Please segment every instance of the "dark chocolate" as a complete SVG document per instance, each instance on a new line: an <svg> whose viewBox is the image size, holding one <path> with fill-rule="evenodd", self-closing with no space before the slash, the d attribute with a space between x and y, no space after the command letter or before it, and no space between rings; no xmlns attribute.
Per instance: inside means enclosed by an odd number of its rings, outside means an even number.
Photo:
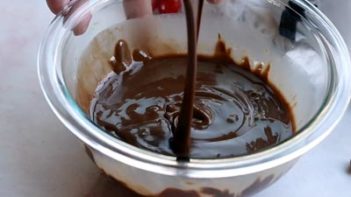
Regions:
<svg viewBox="0 0 351 197"><path fill-rule="evenodd" d="M217 45L215 55L211 56L198 56L198 69L195 90L194 109L191 132L191 145L190 158L226 158L249 154L264 150L290 138L294 133L292 114L287 103L279 92L270 84L264 71L250 71L248 59L244 58L241 64L237 64L230 57L225 55L228 51L221 40ZM151 58L144 62L133 61L126 71L119 73L110 73L100 84L91 103L90 111L92 120L112 135L132 145L161 154L177 156L170 147L170 141L178 124L181 104L183 99L183 88L185 84L185 78L184 74L187 66L187 56L178 54Z"/></svg>

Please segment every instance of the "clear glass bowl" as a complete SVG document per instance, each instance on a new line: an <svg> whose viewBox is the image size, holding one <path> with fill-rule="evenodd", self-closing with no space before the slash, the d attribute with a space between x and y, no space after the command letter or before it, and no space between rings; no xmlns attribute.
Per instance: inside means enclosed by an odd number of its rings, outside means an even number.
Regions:
<svg viewBox="0 0 351 197"><path fill-rule="evenodd" d="M154 153L131 146L107 134L90 121L84 110L88 106L79 106L76 101L77 95L77 86L84 87L87 94L92 94L100 80L111 71L106 61L112 56L115 42L121 38L130 41L131 48L141 48L146 47L156 55L186 52L186 29L184 13L156 15L135 19L127 19L122 0L92 0L82 4L81 1L74 1L60 14L53 20L40 48L38 59L38 68L41 87L50 106L57 116L71 132L84 142L91 151L96 164L107 173L139 193L146 195L158 194L168 188L176 188L182 190L193 190L204 196L203 188L208 187L245 196L260 190L276 180L292 166L295 160L320 142L330 133L341 118L348 105L351 91L349 79L351 71L348 50L341 36L331 22L315 7L307 1L301 0L284 1L272 0L246 0L226 1L219 5L205 5L199 43L199 54L211 54L219 33L232 50L233 58L238 60L244 56L250 57L252 67L261 62L271 63L269 78L283 94L291 105L296 121L298 133L291 139L279 145L259 153L234 158L210 160L202 159L193 159L188 163L178 163L175 158ZM78 36L71 31L88 19L91 18L90 24L84 33ZM148 46L140 45L139 38L152 40ZM84 80L77 78L79 72L86 72Z"/></svg>

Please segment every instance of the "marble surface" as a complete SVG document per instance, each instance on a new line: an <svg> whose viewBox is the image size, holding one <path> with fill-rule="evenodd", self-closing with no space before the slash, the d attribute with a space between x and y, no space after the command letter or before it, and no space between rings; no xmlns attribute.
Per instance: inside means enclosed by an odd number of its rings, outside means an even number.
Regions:
<svg viewBox="0 0 351 197"><path fill-rule="evenodd" d="M0 5L2 15L0 19L0 119L0 196L31 197L58 197L109 196L106 191L114 191L117 197L119 192L114 190L112 181L102 175L87 157L81 144L58 120L51 111L45 101L38 84L36 69L36 57L40 39L53 16L46 7L45 0L26 1L22 0L2 1ZM304 156L291 171L278 182L258 195L256 197L273 197L277 196L292 197L316 196L321 197L329 197L333 196L344 197L350 197L351 174L346 173L351 155L350 138L351 110L349 110L331 136L316 148ZM351 45L351 27L346 24L351 18L347 12L343 12L351 9L351 0L332 0L322 4L322 8L331 18L340 29L347 42Z"/></svg>

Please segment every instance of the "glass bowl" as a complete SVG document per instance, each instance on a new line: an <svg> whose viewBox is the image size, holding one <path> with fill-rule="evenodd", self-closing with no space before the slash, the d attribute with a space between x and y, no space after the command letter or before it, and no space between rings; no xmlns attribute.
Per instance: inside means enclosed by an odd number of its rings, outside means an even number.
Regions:
<svg viewBox="0 0 351 197"><path fill-rule="evenodd" d="M198 196L248 196L261 190L277 180L292 167L296 160L327 137L344 114L350 99L350 61L348 51L342 38L331 22L313 5L307 1L301 0L282 1L274 0L248 0L225 1L218 5L205 4L199 41L199 54L211 54L219 35L232 50L232 57L238 61L245 56L249 56L252 69L261 62L270 64L269 80L281 91L291 106L295 118L297 133L294 137L265 151L238 157L223 159L192 159L186 163L177 162L176 158L151 152L134 147L107 134L92 122L87 114L89 103L80 103L76 101L79 95L92 96L97 85L111 70L107 61L113 54L114 44L120 39L128 40L131 48L146 48L155 55L186 52L186 29L184 12L169 14L147 14L140 18L133 18L124 8L134 1L108 0L93 0L89 1L73 1L53 20L41 45L38 57L38 69L41 86L47 101L54 112L67 128L85 144L98 167L130 189L142 195L153 196L166 196L178 191L179 196L191 193ZM84 71L84 79L78 77ZM140 38L151 42L140 42ZM135 7L136 12L143 8ZM152 1L145 0L146 5Z"/></svg>

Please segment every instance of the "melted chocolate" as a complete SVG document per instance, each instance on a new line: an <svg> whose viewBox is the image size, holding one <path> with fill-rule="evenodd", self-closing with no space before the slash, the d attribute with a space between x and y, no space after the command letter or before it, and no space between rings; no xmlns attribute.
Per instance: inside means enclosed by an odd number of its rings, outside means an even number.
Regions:
<svg viewBox="0 0 351 197"><path fill-rule="evenodd" d="M254 153L275 145L294 135L292 117L288 105L280 94L267 80L266 70L259 67L253 72L249 70L249 60L245 57L240 65L236 63L229 57L230 50L226 49L225 44L220 40L216 47L216 53L212 56L198 56L198 69L196 81L193 117L191 123L191 148L189 153L191 158L227 158ZM170 142L181 118L179 116L184 93L183 89L186 81L184 74L187 67L187 55L171 55L151 58L141 51L134 51L132 60L121 73L112 72L101 82L91 103L90 113L92 120L112 135L128 143L141 148L166 155L177 156L171 147ZM111 67L117 65L111 63ZM126 46L125 43L119 46Z"/></svg>

